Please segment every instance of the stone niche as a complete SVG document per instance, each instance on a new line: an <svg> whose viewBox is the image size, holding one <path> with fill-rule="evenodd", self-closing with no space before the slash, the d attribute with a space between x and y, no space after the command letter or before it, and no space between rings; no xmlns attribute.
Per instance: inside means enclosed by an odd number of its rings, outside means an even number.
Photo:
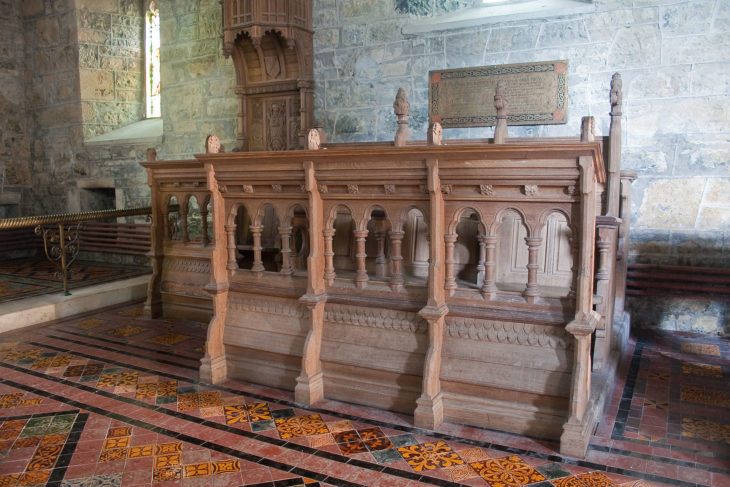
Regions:
<svg viewBox="0 0 730 487"><path fill-rule="evenodd" d="M312 58L313 40L311 2L300 0L227 0L223 2L223 22L224 54L233 58L237 79L236 91L239 99L239 109L237 117L237 150L248 151L272 151L298 149L304 146L306 132L313 124L313 91L314 87Z"/></svg>

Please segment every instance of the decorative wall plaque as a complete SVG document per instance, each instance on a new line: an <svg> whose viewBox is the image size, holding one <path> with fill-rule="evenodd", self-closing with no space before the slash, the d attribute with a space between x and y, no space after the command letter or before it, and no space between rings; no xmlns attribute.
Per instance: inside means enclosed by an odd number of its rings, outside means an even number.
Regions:
<svg viewBox="0 0 730 487"><path fill-rule="evenodd" d="M503 81L506 89L506 97L509 101L507 119L508 125L528 125L561 124L567 123L568 91L568 60L563 60L527 63L429 71L429 122L439 122L444 128L463 127L492 126L496 124L496 110L494 106L495 89L498 81Z"/></svg>

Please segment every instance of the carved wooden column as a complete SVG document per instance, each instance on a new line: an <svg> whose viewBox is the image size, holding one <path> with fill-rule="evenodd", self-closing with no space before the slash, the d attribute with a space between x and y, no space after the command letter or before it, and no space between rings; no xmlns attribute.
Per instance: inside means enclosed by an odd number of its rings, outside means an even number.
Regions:
<svg viewBox="0 0 730 487"><path fill-rule="evenodd" d="M297 378L294 394L296 402L307 405L313 404L324 398L323 372L320 355L321 350L325 308L327 297L325 290L324 271L325 264L324 255L324 215L322 199L318 189L315 176L314 165L310 160L303 163L305 175L305 188L309 197L310 241L310 251L307 261L307 293L298 300L307 308L309 329L302 352L302 366L300 374Z"/></svg>
<svg viewBox="0 0 730 487"><path fill-rule="evenodd" d="M621 190L620 219L616 260L615 287L615 306L614 315L616 319L626 323L628 327L628 317L624 311L627 272L630 237L630 216L631 185L637 176L636 172L628 170L622 170L620 174L621 176ZM625 339L628 338L628 328L626 333Z"/></svg>
<svg viewBox="0 0 730 487"><path fill-rule="evenodd" d="M201 360L199 375L201 380L210 383L218 383L224 381L227 377L227 364L226 353L223 338L228 306L229 276L228 266L229 262L229 250L223 245L217 245L212 248L211 257L211 282L203 288L212 296L213 316L208 325L204 356ZM220 243L225 242L229 226L224 224L225 204L215 177L215 172L212 164L206 162L205 166L207 183L211 196L213 214L221 216L214 221L213 230L213 240Z"/></svg>
<svg viewBox="0 0 730 487"><path fill-rule="evenodd" d="M607 188L605 196L605 214L609 216L619 217L620 186L621 146L622 90L622 80L619 73L614 73L611 82L610 100L611 104L609 136L608 158L606 170L606 184Z"/></svg>
<svg viewBox="0 0 730 487"><path fill-rule="evenodd" d="M146 168L147 176L147 183L151 190L151 207L153 211L153 215L151 229L151 246L149 255L152 269L152 275L147 290L147 296L143 310L145 317L154 318L161 316L163 312L161 293L161 284L164 260L164 243L168 234L169 202L163 205L161 204L163 199L158 186L154 179L153 173L150 168Z"/></svg>
<svg viewBox="0 0 730 487"><path fill-rule="evenodd" d="M454 255L454 245L458 237L458 234L448 234L444 235L445 249L445 282L444 287L449 293L451 295L457 287L454 272L454 266L455 262Z"/></svg>
<svg viewBox="0 0 730 487"><path fill-rule="evenodd" d="M595 305L596 310L602 317L597 326L594 348L593 361L593 370L600 370L608 359L611 349L613 318L615 257L617 244L618 223L615 218L603 216L596 218L597 236L596 246L597 250L597 265L595 291L596 300Z"/></svg>
<svg viewBox="0 0 730 487"><path fill-rule="evenodd" d="M528 247L528 265L527 263L528 277L527 284L524 293L528 303L533 304L539 296L540 292L537 280L539 267L538 260L538 254L542 241L542 237L526 237L525 240Z"/></svg>
<svg viewBox="0 0 730 487"><path fill-rule="evenodd" d="M397 292L402 289L404 282L402 267L403 258L402 253L402 243L404 236L404 232L400 231L391 231L389 234L391 245L391 251L392 273L390 281L390 284L392 291Z"/></svg>
<svg viewBox="0 0 730 487"><path fill-rule="evenodd" d="M598 412L589 407L590 395L590 376L592 369L590 349L591 345L591 336L598 324L601 316L593 310L593 281L594 256L596 201L596 177L591 157L580 156L579 161L581 198L578 247L581 251L578 256L579 261L577 273L576 292L576 313L574 318L564 329L575 337L569 412L570 416L563 427L560 443L561 454L577 457L584 457L594 427L596 423Z"/></svg>
<svg viewBox="0 0 730 487"><path fill-rule="evenodd" d="M203 246L207 246L210 242L209 235L208 222L207 218L208 216L207 205L200 208L201 220L202 244Z"/></svg>
<svg viewBox="0 0 730 487"><path fill-rule="evenodd" d="M331 286L334 282L336 276L333 261L334 254L333 247L333 238L336 231L332 228L327 228L323 230L324 242L324 255L325 261L324 278L327 285Z"/></svg>
<svg viewBox="0 0 730 487"><path fill-rule="evenodd" d="M486 237L480 234L476 236L478 241L479 251L478 262L476 267L477 273L477 286L483 286L485 278L485 271L486 249L486 243L485 241Z"/></svg>
<svg viewBox="0 0 730 487"><path fill-rule="evenodd" d="M292 226L279 226L278 230L280 234L282 246L281 250L282 260L282 265L280 273L286 275L290 275L294 272L291 263L291 244Z"/></svg>
<svg viewBox="0 0 730 487"><path fill-rule="evenodd" d="M443 398L441 390L440 373L442 360L445 319L449 311L447 307L444 282L445 278L445 239L433 238L430 247L428 297L427 304L418 314L428 322L429 336L429 343L425 358L421 396L417 400L417 404L414 414L414 422L417 427L435 429L443 422ZM428 179L427 189L430 197L430 214L429 229L431 235L441 235L445 232L444 217L444 204L439 175L438 161L434 159L426 160Z"/></svg>
<svg viewBox="0 0 730 487"><path fill-rule="evenodd" d="M498 289L496 285L496 263L495 258L497 237L492 235L482 237L484 241L485 256L484 265L485 271L483 284L481 288L481 292L484 297L494 298Z"/></svg>
<svg viewBox="0 0 730 487"><path fill-rule="evenodd" d="M189 243L188 220L188 203L180 206L179 212L181 220L181 224L182 240L183 243Z"/></svg>
<svg viewBox="0 0 730 487"><path fill-rule="evenodd" d="M368 234L368 230L354 230L353 232L356 242L356 271L355 284L358 289L363 289L366 287L368 280L368 276L366 268L366 259L367 255L365 245L366 239Z"/></svg>
<svg viewBox="0 0 730 487"><path fill-rule="evenodd" d="M255 273L260 277L265 269L263 264L262 257L262 245L261 238L263 229L263 225L251 225L250 229L252 233L253 241L253 264L251 270Z"/></svg>
<svg viewBox="0 0 730 487"><path fill-rule="evenodd" d="M376 277L385 277L387 273L387 261L385 253L385 242L386 232L383 230L379 230L375 232L377 247L377 253L375 261L375 269Z"/></svg>
<svg viewBox="0 0 730 487"><path fill-rule="evenodd" d="M236 255L237 250L236 245L236 239L235 234L237 227L235 224L226 224L224 227L226 237L227 247L227 253L228 257L227 262L227 269L232 271L238 269L238 265Z"/></svg>

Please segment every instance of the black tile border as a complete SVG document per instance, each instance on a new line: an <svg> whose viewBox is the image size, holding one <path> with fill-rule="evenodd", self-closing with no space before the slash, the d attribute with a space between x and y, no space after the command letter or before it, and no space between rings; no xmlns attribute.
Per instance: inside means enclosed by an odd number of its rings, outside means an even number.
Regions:
<svg viewBox="0 0 730 487"><path fill-rule="evenodd" d="M47 482L46 486L59 487L64 478L72 457L74 453L78 442L88 419L90 414L79 412L68 436L54 468Z"/></svg>

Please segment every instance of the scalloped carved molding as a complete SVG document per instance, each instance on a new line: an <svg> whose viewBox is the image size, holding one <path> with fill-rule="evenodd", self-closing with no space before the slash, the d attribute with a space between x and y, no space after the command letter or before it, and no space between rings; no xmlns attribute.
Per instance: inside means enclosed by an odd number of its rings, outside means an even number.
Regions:
<svg viewBox="0 0 730 487"><path fill-rule="evenodd" d="M452 337L486 342L518 345L557 349L570 349L573 345L573 338L563 328L522 323L505 322L458 317L446 317L447 334Z"/></svg>
<svg viewBox="0 0 730 487"><path fill-rule="evenodd" d="M211 269L210 262L206 260L201 260L169 257L164 260L163 268L168 271L187 272L205 274L211 274Z"/></svg>
<svg viewBox="0 0 730 487"><path fill-rule="evenodd" d="M246 311L300 318L306 318L308 315L304 307L299 305L287 302L269 299L265 299L261 296L257 296L253 297L249 296L229 295L229 309L237 311Z"/></svg>
<svg viewBox="0 0 730 487"><path fill-rule="evenodd" d="M425 333L427 329L427 322L415 313L410 312L352 306L348 305L327 304L324 318L326 322L394 330L415 333Z"/></svg>

